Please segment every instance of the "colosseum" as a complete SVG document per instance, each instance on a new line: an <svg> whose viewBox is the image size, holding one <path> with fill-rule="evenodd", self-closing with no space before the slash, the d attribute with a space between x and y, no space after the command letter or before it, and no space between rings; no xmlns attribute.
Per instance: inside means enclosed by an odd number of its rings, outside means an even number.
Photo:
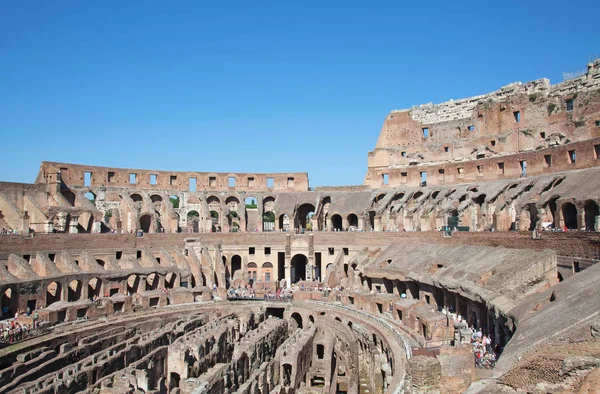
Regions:
<svg viewBox="0 0 600 394"><path fill-rule="evenodd" d="M486 95L392 111L386 116L374 149L368 153L367 172L362 186L310 187L307 173L225 173L127 169L42 161L34 184L0 182L0 286L2 309L0 360L0 393L229 393L254 394L331 393L596 393L600 386L600 212L600 60L595 60L582 74L553 85L546 79L511 84Z"/></svg>

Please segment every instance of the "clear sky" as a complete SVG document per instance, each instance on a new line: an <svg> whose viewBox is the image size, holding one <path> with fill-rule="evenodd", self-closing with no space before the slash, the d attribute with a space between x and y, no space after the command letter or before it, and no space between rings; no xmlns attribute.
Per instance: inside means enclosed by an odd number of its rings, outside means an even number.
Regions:
<svg viewBox="0 0 600 394"><path fill-rule="evenodd" d="M128 168L228 172L308 172L311 186L362 184L366 172L368 151L374 148L383 120L390 110L486 93L512 82L548 77L553 84L562 81L562 72L585 67L589 54L600 54L599 1L415 1L228 1L87 1L0 1L0 181L33 182L42 160Z"/></svg>

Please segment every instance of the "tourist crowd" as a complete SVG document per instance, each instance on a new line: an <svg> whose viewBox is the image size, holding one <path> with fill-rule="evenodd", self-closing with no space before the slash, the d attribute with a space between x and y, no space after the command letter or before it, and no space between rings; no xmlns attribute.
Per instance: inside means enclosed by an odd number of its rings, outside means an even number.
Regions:
<svg viewBox="0 0 600 394"><path fill-rule="evenodd" d="M480 329L476 330L472 328L473 334L471 338L471 344L473 345L473 349L475 361L475 366L478 368L492 369L495 365L496 361L500 354L500 345L495 345L492 349L492 340L491 335L484 335Z"/></svg>
<svg viewBox="0 0 600 394"><path fill-rule="evenodd" d="M31 322L21 321L19 319L19 312L15 313L15 318L0 322L0 343L5 344L11 344L39 334L40 330L46 326L45 322L40 320L37 310L30 314L28 310L26 314L21 313L21 319L24 320L23 315L27 316L26 319L30 318Z"/></svg>
<svg viewBox="0 0 600 394"><path fill-rule="evenodd" d="M3 227L0 231L0 235L15 235L19 233L17 229L10 228L5 228Z"/></svg>

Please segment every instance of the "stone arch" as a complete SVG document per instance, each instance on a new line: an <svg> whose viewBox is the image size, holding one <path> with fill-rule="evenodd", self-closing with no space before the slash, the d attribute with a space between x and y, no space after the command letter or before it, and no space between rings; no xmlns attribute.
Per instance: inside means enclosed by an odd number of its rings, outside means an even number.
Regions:
<svg viewBox="0 0 600 394"><path fill-rule="evenodd" d="M140 229L145 233L150 233L150 232L152 225L153 219L152 221L152 216L149 214L143 214L140 218Z"/></svg>
<svg viewBox="0 0 600 394"><path fill-rule="evenodd" d="M342 218L339 214L335 214L331 216L332 230L335 231L341 231L342 229Z"/></svg>
<svg viewBox="0 0 600 394"><path fill-rule="evenodd" d="M158 195L159 194L154 194L150 196L152 203L162 202L163 200L162 196Z"/></svg>
<svg viewBox="0 0 600 394"><path fill-rule="evenodd" d="M296 229L312 229L312 225L311 220L312 217L315 213L315 206L309 203L304 203L298 207L295 218L295 222L294 225Z"/></svg>
<svg viewBox="0 0 600 394"><path fill-rule="evenodd" d="M165 287L166 289L170 289L174 288L176 283L177 275L175 272L170 272L165 275Z"/></svg>
<svg viewBox="0 0 600 394"><path fill-rule="evenodd" d="M5 289L2 298L2 308L3 306L2 315L2 319L6 319L14 317L15 313L18 309L18 296L15 296L15 289L9 287L9 288Z"/></svg>
<svg viewBox="0 0 600 394"><path fill-rule="evenodd" d="M135 202L142 202L143 200L143 199L141 195L137 193L134 193L130 195L130 198Z"/></svg>
<svg viewBox="0 0 600 394"><path fill-rule="evenodd" d="M200 219L199 221L200 216L199 212L196 210L189 210L187 213L187 228L188 232L194 233L198 233L199 231L199 225Z"/></svg>
<svg viewBox="0 0 600 394"><path fill-rule="evenodd" d="M69 302L73 302L77 301L81 299L82 291L82 285L81 281L77 280L73 280L69 283L68 288L68 294L67 301Z"/></svg>
<svg viewBox="0 0 600 394"><path fill-rule="evenodd" d="M101 297L102 295L102 280L99 278L93 278L88 281L88 299L92 300L96 297Z"/></svg>
<svg viewBox="0 0 600 394"><path fill-rule="evenodd" d="M289 216L286 214L288 213L285 213L279 216L279 230L283 232L288 232L289 230Z"/></svg>
<svg viewBox="0 0 600 394"><path fill-rule="evenodd" d="M149 291L156 290L158 289L159 279L159 275L156 273L150 273L146 278L146 289L144 290Z"/></svg>
<svg viewBox="0 0 600 394"><path fill-rule="evenodd" d="M596 217L600 215L600 211L597 203L591 200L587 200L584 204L585 222L585 226L586 230L591 231L600 231L600 228L596 228Z"/></svg>
<svg viewBox="0 0 600 394"><path fill-rule="evenodd" d="M46 307L56 302L61 301L62 285L58 282L54 281L56 282L52 282L47 286L46 291Z"/></svg>
<svg viewBox="0 0 600 394"><path fill-rule="evenodd" d="M349 228L352 227L358 229L358 217L356 214L352 213L347 216L347 219Z"/></svg>
<svg viewBox="0 0 600 394"><path fill-rule="evenodd" d="M539 221L538 210L535 204L536 203L530 203L525 206L525 210L529 212L530 218L530 220L529 231L533 231L537 226L537 224Z"/></svg>
<svg viewBox="0 0 600 394"><path fill-rule="evenodd" d="M233 280L235 272L242 269L242 260L241 256L236 254L231 257L231 277Z"/></svg>
<svg viewBox="0 0 600 394"><path fill-rule="evenodd" d="M139 292L140 278L138 275L133 274L128 277L127 282L127 290L128 294L134 294Z"/></svg>
<svg viewBox="0 0 600 394"><path fill-rule="evenodd" d="M308 261L307 257L303 254L296 254L291 261L291 279L292 283L300 281L306 280L306 268Z"/></svg>
<svg viewBox="0 0 600 394"><path fill-rule="evenodd" d="M295 312L291 314L289 322L290 326L293 330L298 329L302 329L303 327L303 323L302 316L297 312Z"/></svg>
<svg viewBox="0 0 600 394"><path fill-rule="evenodd" d="M180 197L176 195L170 195L169 198L170 203L171 203L173 208L175 209L179 208L180 202Z"/></svg>
<svg viewBox="0 0 600 394"><path fill-rule="evenodd" d="M578 226L577 225L577 216L578 212L576 206L569 202L562 204L562 211L564 227L571 230L576 230Z"/></svg>

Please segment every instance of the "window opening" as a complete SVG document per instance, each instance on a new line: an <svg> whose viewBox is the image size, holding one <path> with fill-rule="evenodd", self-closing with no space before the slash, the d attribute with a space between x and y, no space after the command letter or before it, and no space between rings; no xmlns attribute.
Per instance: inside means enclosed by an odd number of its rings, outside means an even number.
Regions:
<svg viewBox="0 0 600 394"><path fill-rule="evenodd" d="M150 177L150 184L152 185L156 185L157 183L157 175L155 174L151 174Z"/></svg>
<svg viewBox="0 0 600 394"><path fill-rule="evenodd" d="M84 172L84 187L90 187L91 185L92 173L90 172Z"/></svg>
<svg viewBox="0 0 600 394"><path fill-rule="evenodd" d="M517 123L521 121L521 118L520 111L515 111L514 113L513 111L514 118Z"/></svg>
<svg viewBox="0 0 600 394"><path fill-rule="evenodd" d="M130 173L129 176L129 183L132 184L136 184L137 182L137 174L134 173Z"/></svg>
<svg viewBox="0 0 600 394"><path fill-rule="evenodd" d="M194 192L196 192L197 185L197 181L195 177L191 177L193 178L189 178L189 191Z"/></svg>
<svg viewBox="0 0 600 394"><path fill-rule="evenodd" d="M574 100L572 99L568 99L570 100L566 100L566 110L568 111L572 111L574 107Z"/></svg>

